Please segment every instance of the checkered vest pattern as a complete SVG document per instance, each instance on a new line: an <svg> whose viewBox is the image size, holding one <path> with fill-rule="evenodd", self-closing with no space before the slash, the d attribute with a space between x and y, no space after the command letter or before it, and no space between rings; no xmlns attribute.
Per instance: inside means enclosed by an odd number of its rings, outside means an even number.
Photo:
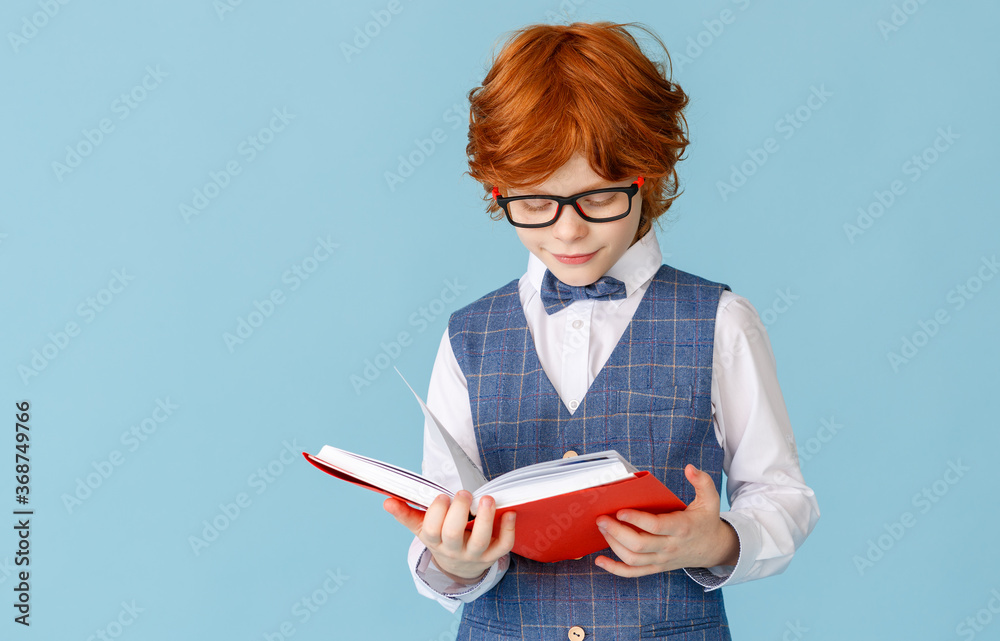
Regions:
<svg viewBox="0 0 1000 641"><path fill-rule="evenodd" d="M654 277L624 334L573 415L567 410L541 367L514 281L454 313L449 322L449 336L457 361L467 380L476 437L485 476L490 479L516 468L558 458L571 449L580 454L615 448L639 469L649 470L688 504L696 494L682 472L688 462L711 474L720 493L724 453L715 436L710 405L715 317L721 292L730 288L663 264ZM457 640L566 640L569 634L599 641L668 637L677 640L730 640L721 589L707 592L680 569L631 579L619 577L594 566L595 553L577 560L541 564L512 553L509 571L493 589L465 606ZM571 516L552 514L553 525L532 546L551 546L572 522ZM602 553L617 559L609 548Z"/></svg>

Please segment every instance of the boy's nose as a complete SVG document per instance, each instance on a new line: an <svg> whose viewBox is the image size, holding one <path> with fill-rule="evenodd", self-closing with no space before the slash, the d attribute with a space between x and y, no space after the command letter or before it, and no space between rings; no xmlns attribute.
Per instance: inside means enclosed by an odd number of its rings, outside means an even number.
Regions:
<svg viewBox="0 0 1000 641"><path fill-rule="evenodd" d="M588 223L580 217L578 213L572 205L564 205L557 220L552 227L552 233L554 237L564 242L575 240L583 237L587 234Z"/></svg>

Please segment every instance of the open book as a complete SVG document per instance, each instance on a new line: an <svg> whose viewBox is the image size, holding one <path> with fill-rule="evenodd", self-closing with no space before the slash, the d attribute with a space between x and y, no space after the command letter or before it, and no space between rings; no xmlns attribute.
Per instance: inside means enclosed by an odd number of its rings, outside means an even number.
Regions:
<svg viewBox="0 0 1000 641"><path fill-rule="evenodd" d="M610 450L542 462L512 470L489 481L411 387L407 383L420 405L429 424L439 431L453 458L462 486L473 495L472 510L474 515L480 497L488 495L495 500L494 537L498 534L502 515L508 511L516 512L514 553L540 562L549 562L578 558L609 546L595 525L597 516L604 514L614 515L621 508L631 508L656 513L684 510L685 504L648 471L636 469L616 451ZM426 509L440 493L454 497L454 492L420 475L396 466L327 445L316 455L302 452L306 459L319 469L333 476L377 492L403 500L415 507Z"/></svg>

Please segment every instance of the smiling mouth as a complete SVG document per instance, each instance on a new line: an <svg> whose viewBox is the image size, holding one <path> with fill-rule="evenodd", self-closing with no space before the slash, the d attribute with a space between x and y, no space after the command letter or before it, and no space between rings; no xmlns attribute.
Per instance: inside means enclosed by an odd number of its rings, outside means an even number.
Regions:
<svg viewBox="0 0 1000 641"><path fill-rule="evenodd" d="M564 264L581 264L590 260L598 251L587 254L578 254L568 255L552 254L553 257L560 262Z"/></svg>

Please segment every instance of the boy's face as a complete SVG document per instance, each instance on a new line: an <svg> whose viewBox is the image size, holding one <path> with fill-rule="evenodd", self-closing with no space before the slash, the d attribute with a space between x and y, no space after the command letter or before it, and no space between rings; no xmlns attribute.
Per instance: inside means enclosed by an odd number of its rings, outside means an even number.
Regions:
<svg viewBox="0 0 1000 641"><path fill-rule="evenodd" d="M641 188L634 197L630 214L624 218L610 222L592 223L583 220L571 206L565 206L555 224L539 228L515 228L519 238L526 248L543 262L556 278L571 286L584 286L594 283L608 271L633 243L639 225L642 192ZM610 187L628 187L636 177L620 182L608 182L595 173L582 155L576 154L546 181L524 190L510 190L509 195L544 195L567 196L595 189Z"/></svg>

